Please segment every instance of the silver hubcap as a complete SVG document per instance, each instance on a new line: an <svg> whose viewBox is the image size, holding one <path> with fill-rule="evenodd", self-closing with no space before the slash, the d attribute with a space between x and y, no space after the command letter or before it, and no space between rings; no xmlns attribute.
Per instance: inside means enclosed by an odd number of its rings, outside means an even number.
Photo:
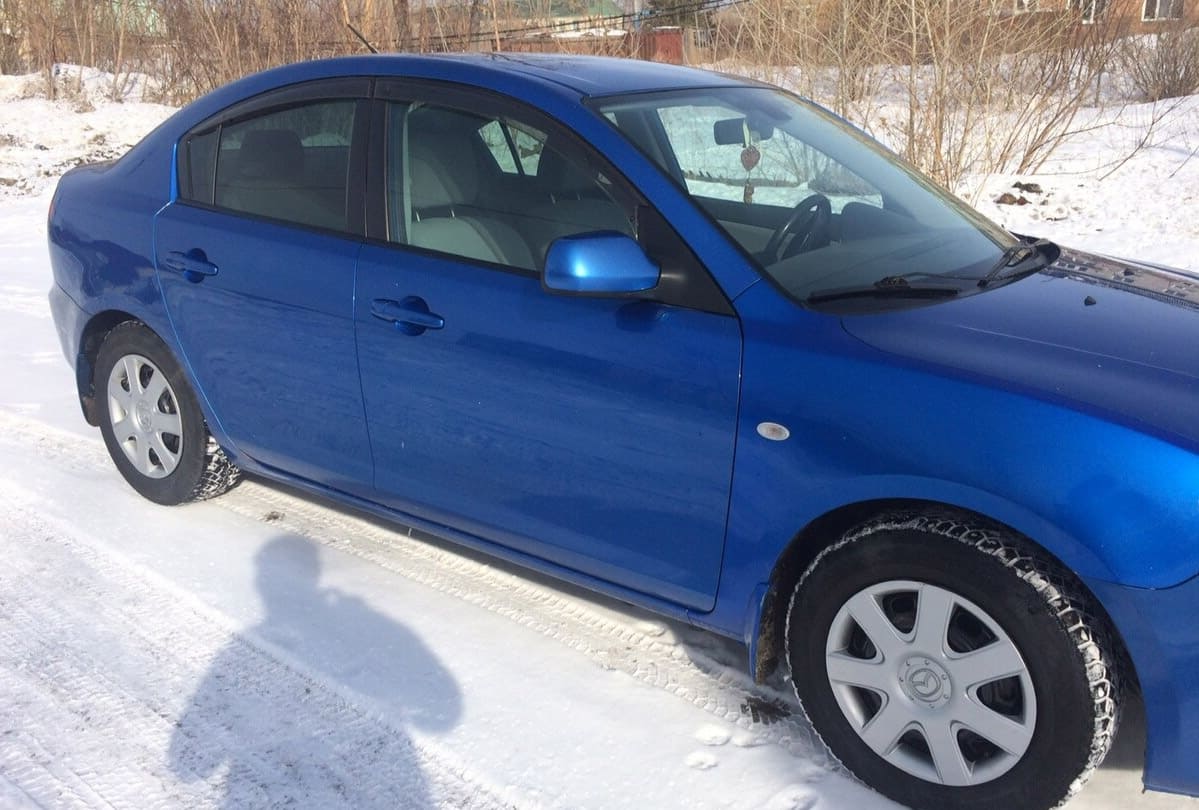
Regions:
<svg viewBox="0 0 1199 810"><path fill-rule="evenodd" d="M943 588L913 581L888 581L861 590L844 604L833 620L825 648L828 679L841 710L862 739L875 753L909 774L943 785L966 786L987 782L1009 771L1027 751L1035 729L1036 699L1028 669L1018 649L1000 626L977 605Z"/></svg>
<svg viewBox="0 0 1199 810"><path fill-rule="evenodd" d="M176 397L164 374L144 356L126 354L113 368L108 378L107 391L110 418L115 438L128 459L140 473L150 478L163 478L170 475L178 464L183 448L182 424Z"/></svg>

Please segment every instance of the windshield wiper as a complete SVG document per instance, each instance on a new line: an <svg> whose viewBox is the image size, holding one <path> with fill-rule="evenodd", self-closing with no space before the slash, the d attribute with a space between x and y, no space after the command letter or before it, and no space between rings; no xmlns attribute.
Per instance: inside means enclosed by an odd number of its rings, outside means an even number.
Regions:
<svg viewBox="0 0 1199 810"><path fill-rule="evenodd" d="M1021 242L1006 249L992 269L978 281L977 287L985 288L999 281L1008 281L1033 273L1051 265L1060 255L1060 248L1048 239L1038 239L1032 242Z"/></svg>
<svg viewBox="0 0 1199 810"><path fill-rule="evenodd" d="M805 299L807 303L813 304L855 298L937 299L956 297L960 291L960 285L911 284L904 276L887 276L869 285L821 290L812 293Z"/></svg>

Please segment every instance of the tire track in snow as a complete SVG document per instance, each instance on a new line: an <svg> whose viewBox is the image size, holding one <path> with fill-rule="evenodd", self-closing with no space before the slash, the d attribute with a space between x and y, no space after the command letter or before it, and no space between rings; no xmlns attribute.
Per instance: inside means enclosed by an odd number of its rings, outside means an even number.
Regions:
<svg viewBox="0 0 1199 810"><path fill-rule="evenodd" d="M4 518L9 529L28 541L23 554L7 554L0 579L0 714L16 721L0 737L0 774L35 807L155 808L282 805L369 808L412 807L414 795L425 795L431 806L493 810L534 805L503 796L435 746L417 742L367 706L260 643L237 635L229 620L151 571L75 536L73 527L39 514L38 499L16 484L0 484ZM227 664L214 670L225 682L209 710L187 699L196 683L211 675L216 658ZM246 725L229 728L228 717L261 718L261 740L245 740ZM56 600L38 589L49 576L71 589L71 600ZM231 764L221 758L227 749L239 752Z"/></svg>
<svg viewBox="0 0 1199 810"><path fill-rule="evenodd" d="M768 706L791 701L790 697L757 686L743 673L672 641L659 626L646 630L643 623L630 623L577 599L420 540L425 534L407 527L387 528L367 518L350 515L313 501L248 480L231 492L207 503L259 522L269 517L272 526L359 557L393 573L503 617L588 657L601 667L621 671L643 683L670 693L722 720L752 733L754 744L773 744L826 770L838 769L799 714L757 722L744 711L747 698ZM21 416L0 411L0 443L35 444L41 454L61 464L76 465L89 472L114 472L103 445Z"/></svg>

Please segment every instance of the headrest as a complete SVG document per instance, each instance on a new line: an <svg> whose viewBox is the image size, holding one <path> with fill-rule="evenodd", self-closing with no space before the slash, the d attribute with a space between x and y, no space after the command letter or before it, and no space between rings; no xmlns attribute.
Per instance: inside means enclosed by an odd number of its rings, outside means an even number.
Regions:
<svg viewBox="0 0 1199 810"><path fill-rule="evenodd" d="M556 149L552 140L542 151L537 170L537 176L543 184L543 188L554 194L577 194L594 191L596 182L593 176Z"/></svg>
<svg viewBox="0 0 1199 810"><path fill-rule="evenodd" d="M296 133L291 130L273 129L269 130L252 130L245 134L238 156L238 176L247 179L282 179L303 176L304 150Z"/></svg>
<svg viewBox="0 0 1199 810"><path fill-rule="evenodd" d="M435 108L425 108L412 113L409 125L409 170L411 177L412 206L422 208L474 203L480 188L475 155L469 138L481 123L466 115Z"/></svg>

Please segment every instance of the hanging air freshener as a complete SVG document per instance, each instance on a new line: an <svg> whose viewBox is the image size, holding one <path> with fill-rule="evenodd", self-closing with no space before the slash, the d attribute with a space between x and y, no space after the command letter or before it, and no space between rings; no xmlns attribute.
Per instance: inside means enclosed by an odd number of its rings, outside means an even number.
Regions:
<svg viewBox="0 0 1199 810"><path fill-rule="evenodd" d="M742 150L740 158L742 166L747 172L751 171L757 166L760 161L761 155L757 147L753 145L749 145Z"/></svg>
<svg viewBox="0 0 1199 810"><path fill-rule="evenodd" d="M756 139L746 123L743 123L743 147L740 157L741 164L746 172L746 176L743 191L743 202L748 205L752 203L755 189L751 178L752 170L760 163L761 154L755 143Z"/></svg>

